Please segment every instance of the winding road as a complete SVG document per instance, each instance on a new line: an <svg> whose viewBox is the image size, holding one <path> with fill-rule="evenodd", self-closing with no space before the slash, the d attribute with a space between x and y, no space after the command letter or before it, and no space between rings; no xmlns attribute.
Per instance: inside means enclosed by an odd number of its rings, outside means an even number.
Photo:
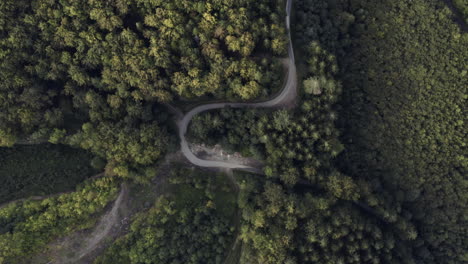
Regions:
<svg viewBox="0 0 468 264"><path fill-rule="evenodd" d="M290 29L290 17L292 2L292 0L288 0L286 6L286 25L288 33L289 42L288 47L288 67L287 80L281 92L271 99L263 102L253 103L214 103L203 105L196 107L184 115L177 123L181 145L181 150L184 156L194 165L202 167L216 167L230 169L240 169L257 171L257 168L231 162L204 160L199 158L190 150L189 145L185 137L189 123L195 115L208 110L219 109L227 107L238 108L270 108L283 106L295 101L297 93L297 78L293 47L292 45Z"/></svg>

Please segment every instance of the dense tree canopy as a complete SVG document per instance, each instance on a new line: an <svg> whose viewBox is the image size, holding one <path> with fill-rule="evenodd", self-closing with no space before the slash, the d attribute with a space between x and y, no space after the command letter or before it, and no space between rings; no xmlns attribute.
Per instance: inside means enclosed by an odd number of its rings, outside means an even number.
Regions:
<svg viewBox="0 0 468 264"><path fill-rule="evenodd" d="M190 127L191 137L197 142L223 142L231 149L241 149L242 153L266 160L265 174L270 177L279 176L283 182L293 186L300 178L304 178L316 184L325 180L324 176L330 173L333 169L331 162L344 148L338 139L339 131L335 128L334 123L338 117L334 107L339 98L341 91L341 84L333 79L333 75L337 72L336 58L322 49L317 43L313 42L307 48L307 52L310 56L308 62L308 75L303 84L304 93L299 108L293 111L277 110L272 113L268 110L236 109L224 109L218 112L203 113L194 119Z"/></svg>
<svg viewBox="0 0 468 264"><path fill-rule="evenodd" d="M111 245L95 263L223 263L229 250L241 242L240 264L352 263L455 264L468 262L466 123L468 35L445 2L451 2L466 16L466 5L463 1L409 0L299 0L295 2L294 42L298 65L300 97L294 109L227 109L205 112L193 118L187 135L193 143L220 144L226 149L264 161L263 174L236 173L233 177L189 169L174 163L169 188L148 211L142 212L132 219L129 232ZM175 142L166 108L168 102L182 104L194 99L245 100L268 95L280 81L278 56L285 55L284 0L169 1L123 0L54 0L46 1L4 0L0 7L0 146L11 146L19 141L63 143L89 150L107 161L106 172L138 180L154 174L154 165ZM0 262L15 262L15 258L38 250L55 236L91 225L93 215L115 197L118 181L114 178L103 178L85 184L79 191L44 200L19 202L0 209ZM228 182L239 188L234 192Z"/></svg>
<svg viewBox="0 0 468 264"><path fill-rule="evenodd" d="M103 1L88 0L70 1L28 1L5 0L0 8L0 146L11 146L20 138L48 140L53 143L65 142L91 150L111 162L124 166L143 166L156 161L167 148L166 124L157 122L164 113L161 104L176 99L188 99L205 95L223 99L251 99L261 95L268 95L274 86L279 86L281 65L275 57L285 55L287 39L284 24L283 0L241 1L151 1L129 0ZM118 169L116 173L120 174L126 169Z"/></svg>
<svg viewBox="0 0 468 264"><path fill-rule="evenodd" d="M418 234L414 244L414 255L424 263L461 263L466 261L466 213L467 195L463 178L466 173L465 125L466 121L466 64L468 36L453 20L453 14L443 1L402 1L333 1L307 1L298 13L300 29L306 32L303 39L304 43L313 39L329 50L337 54L344 94L340 113L345 151L340 160L340 166L350 176L369 182L373 198L380 196L380 202L367 201L374 209L393 208L391 215L399 215L414 223Z"/></svg>
<svg viewBox="0 0 468 264"><path fill-rule="evenodd" d="M463 22L468 23L468 3L462 0L454 0L452 1L457 11L459 11L462 15L465 21Z"/></svg>
<svg viewBox="0 0 468 264"><path fill-rule="evenodd" d="M341 199L310 185L302 185L292 189L272 181L263 179L253 175L245 175L239 178L241 189L239 200L239 205L242 213L241 232L240 236L244 244L240 263L286 263L290 264L309 263L415 263L408 242L414 239L415 233L411 226L404 226L406 222L401 222L401 227L387 222L379 216L345 199Z"/></svg>
<svg viewBox="0 0 468 264"><path fill-rule="evenodd" d="M276 197L286 204L292 203L303 190L304 179L327 198L317 198L316 191L309 194L324 212L286 217L288 210L282 209L270 219L268 213L267 196L273 184L267 182L256 185L252 190L266 190L252 196L251 204L244 218L248 227L243 228L251 257L245 259L245 263L386 263L460 263L466 260L466 220L463 216L466 211L466 184L462 183L466 170L464 135L466 92L466 50L467 36L452 20L453 15L443 2L427 1L386 1L377 3L370 1L301 1L298 9L296 34L301 52L308 54L302 86L304 93L298 110L289 112L285 111L268 112L247 110L226 110L204 114L193 121L191 136L196 143L208 137L244 154L266 160L265 175L281 178L282 185L276 185ZM291 232L283 233L293 221L300 221L298 236ZM341 137L334 125L337 119L343 132ZM300 254L289 252L297 247Z"/></svg>

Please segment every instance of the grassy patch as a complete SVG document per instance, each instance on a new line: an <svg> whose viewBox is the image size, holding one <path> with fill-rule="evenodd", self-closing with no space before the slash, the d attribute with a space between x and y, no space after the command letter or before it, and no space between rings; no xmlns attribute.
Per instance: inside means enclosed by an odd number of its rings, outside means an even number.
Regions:
<svg viewBox="0 0 468 264"><path fill-rule="evenodd" d="M176 209L180 210L184 208L190 208L196 205L201 203L204 199L204 191L200 189L192 188L194 187L188 184L177 184L179 185L172 186L175 204L176 205Z"/></svg>
<svg viewBox="0 0 468 264"><path fill-rule="evenodd" d="M38 145L31 145L17 146L10 148L0 148L0 187L0 203L34 195L47 195L63 191L73 190L77 184L98 172L90 166L90 161L92 157L88 152L61 145L43 144Z"/></svg>
<svg viewBox="0 0 468 264"><path fill-rule="evenodd" d="M178 173L183 175L191 180L187 182L178 182L180 183L170 185L170 192L174 199L177 209L191 207L201 203L208 197L216 209L216 213L221 217L232 218L236 212L237 204L236 192L232 190L226 175L219 173L213 173L202 170L181 169Z"/></svg>

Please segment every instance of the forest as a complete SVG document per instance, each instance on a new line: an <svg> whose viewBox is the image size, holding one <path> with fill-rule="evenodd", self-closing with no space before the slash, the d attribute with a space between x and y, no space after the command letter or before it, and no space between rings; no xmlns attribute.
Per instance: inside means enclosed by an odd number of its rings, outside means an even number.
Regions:
<svg viewBox="0 0 468 264"><path fill-rule="evenodd" d="M341 125L344 132L343 140L346 150L340 162L351 176L373 182L375 191L395 194L388 202L398 206L403 214L415 224L418 234L415 244L415 255L426 263L462 263L467 261L467 224L465 216L467 211L466 161L466 109L466 86L467 52L468 35L462 30L462 26L454 23L454 16L442 1L414 1L400 3L388 2L379 5L367 3L368 12L356 18L356 34L350 36L350 44L343 48L348 51L342 60L344 95ZM369 14L378 14L379 19L386 21L396 17L398 32L386 27L381 23L369 23ZM366 31L359 30L362 24L368 25ZM412 20L414 25L402 22ZM369 32L378 32L378 38ZM362 61L362 65L353 62Z"/></svg>
<svg viewBox="0 0 468 264"><path fill-rule="evenodd" d="M291 234L277 234L293 219L300 222L300 217L285 217L283 227L257 234L271 233L270 242L284 236L285 244L274 243L270 247L261 237L250 238L252 258L243 263L250 263L260 259L259 263L328 263L462 263L467 260L467 223L465 218L467 207L465 128L466 112L463 107L466 103L466 52L467 36L449 9L440 1L388 1L376 3L361 1L333 1L304 1L297 11L296 20L297 41L307 56L302 85L303 93L299 106L293 111L240 110L230 109L202 114L192 122L190 136L194 142L220 143L227 149L265 160L265 175L280 177L283 187L293 185L293 189L284 189L286 202L290 193L296 195L311 183L314 191L331 193L335 198L321 200L325 209L334 208L329 221L322 217L302 216L316 234L308 238L311 244L319 243L321 248L307 248L307 238L298 238ZM343 246L349 246L347 236L356 237L352 230L367 221L392 228L369 232L381 234L364 242L384 251L374 255L354 249L347 250L349 257L342 254ZM341 209L350 222L337 222L350 224L340 236L342 240L328 244L332 235L323 233L331 219L340 215ZM273 228L280 221L277 215L268 220L265 204L259 204L250 221L267 229ZM296 244L300 254L288 252ZM344 206L340 200L353 201ZM440 42L441 36L449 41Z"/></svg>
<svg viewBox="0 0 468 264"><path fill-rule="evenodd" d="M215 99L252 99L270 94L272 86L279 85L281 66L277 58L285 54L287 40L283 23L283 0L267 1L189 1L185 0L167 1L118 0L112 1L83 0L75 1L47 1L5 0L0 7L0 146L11 146L19 140L63 143L88 150L107 160L109 169L118 175L126 177L139 168L155 163L172 143L165 123L168 114L162 104L174 101L191 100L204 96Z"/></svg>
<svg viewBox="0 0 468 264"><path fill-rule="evenodd" d="M255 169L197 168L180 152L178 133L181 112L208 102L257 102L274 97L286 82L282 58L287 56L288 34L284 21L286 1L248 0L169 1L117 0L42 1L4 0L0 5L0 183L7 187L0 191L0 263L33 263L39 253L59 238L93 228L127 184L136 189L152 191L151 200L130 196L125 206L140 202L137 212L118 220L122 223L114 238L110 236L89 258L90 263L193 263L258 264L349 263L456 264L468 262L468 203L466 129L468 35L466 31L467 6L464 1L410 0L293 0L291 32L297 70L297 97L294 105L270 108L228 107L201 112L191 119L186 136L190 148L203 147L200 158L211 157L206 149L223 149L221 163L238 156L259 165Z"/></svg>

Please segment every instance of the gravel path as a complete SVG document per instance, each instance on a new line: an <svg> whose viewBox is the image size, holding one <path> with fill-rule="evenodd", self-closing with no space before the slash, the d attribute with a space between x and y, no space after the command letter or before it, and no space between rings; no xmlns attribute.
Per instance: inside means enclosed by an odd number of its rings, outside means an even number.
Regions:
<svg viewBox="0 0 468 264"><path fill-rule="evenodd" d="M285 106L295 102L297 94L297 76L294 56L294 52L291 39L290 28L290 16L292 0L288 0L286 7L286 24L288 32L289 43L288 48L288 71L287 80L281 92L275 97L267 101L255 103L215 103L198 106L184 115L182 119L177 122L181 146L181 150L185 157L193 164L202 167L215 167L231 169L258 170L258 168L256 168L241 164L234 161L222 161L206 160L198 158L190 149L189 145L185 137L188 125L193 117L194 116L202 112L215 109L219 109L227 107L238 108L269 108Z"/></svg>

